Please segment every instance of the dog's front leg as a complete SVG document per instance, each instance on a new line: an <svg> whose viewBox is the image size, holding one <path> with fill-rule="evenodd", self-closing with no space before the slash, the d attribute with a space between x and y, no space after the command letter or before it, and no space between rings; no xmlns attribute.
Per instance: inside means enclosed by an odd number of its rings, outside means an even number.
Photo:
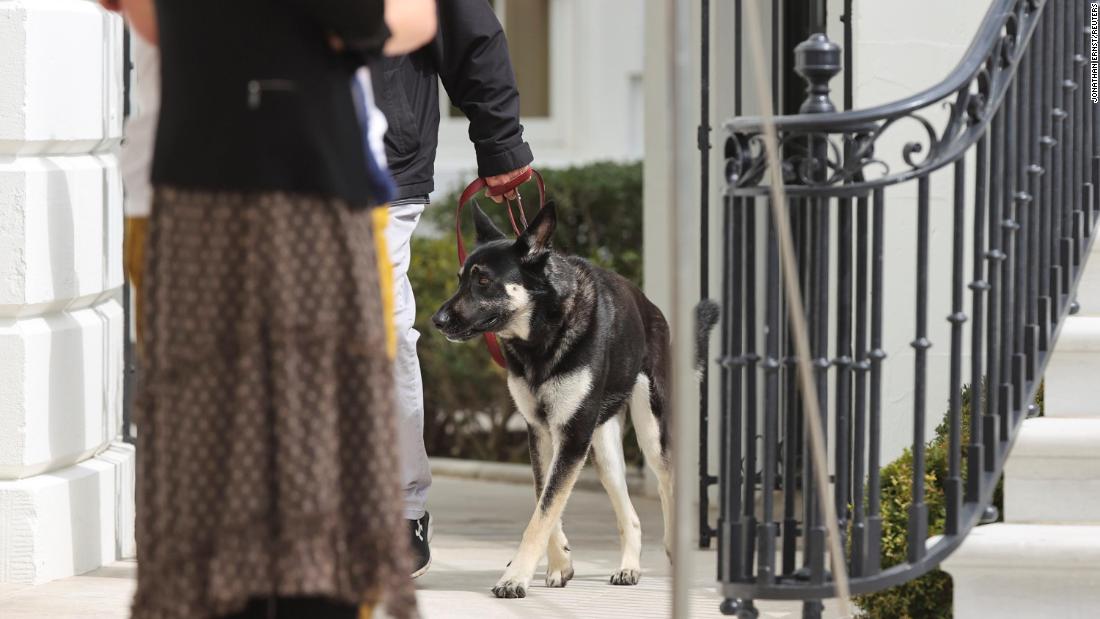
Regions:
<svg viewBox="0 0 1100 619"><path fill-rule="evenodd" d="M578 433L571 435L552 429L555 434L554 447L551 463L537 502L535 510L524 533L519 549L502 577L493 589L493 594L499 598L521 598L525 596L539 560L546 551L550 536L556 530L566 503L587 455L590 442L590 433Z"/></svg>
<svg viewBox="0 0 1100 619"><path fill-rule="evenodd" d="M559 518L549 539L547 551L548 563L545 582L548 587L565 587L574 574L568 541L563 531L562 518ZM553 443L547 426L528 424L528 432L530 457L534 474L536 507L541 497L553 455Z"/></svg>

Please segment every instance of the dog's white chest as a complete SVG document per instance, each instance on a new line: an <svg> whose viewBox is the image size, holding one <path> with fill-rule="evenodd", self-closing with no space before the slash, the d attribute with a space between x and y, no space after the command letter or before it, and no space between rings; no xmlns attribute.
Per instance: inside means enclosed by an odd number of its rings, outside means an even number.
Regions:
<svg viewBox="0 0 1100 619"><path fill-rule="evenodd" d="M564 426L576 412L590 393L592 385L591 371L587 368L581 368L570 373L555 377L540 385L537 391L532 391L527 381L522 377L510 374L507 382L509 390L518 409L528 423L534 425L548 424L552 427ZM539 416L539 410L543 411L544 419Z"/></svg>

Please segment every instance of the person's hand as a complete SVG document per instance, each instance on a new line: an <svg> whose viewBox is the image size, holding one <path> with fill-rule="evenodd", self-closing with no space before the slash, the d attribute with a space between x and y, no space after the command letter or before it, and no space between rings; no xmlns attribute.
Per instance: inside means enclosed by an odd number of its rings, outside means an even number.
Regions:
<svg viewBox="0 0 1100 619"><path fill-rule="evenodd" d="M518 177L524 174L531 168L528 164L522 167L506 173L485 178L486 185L491 188L501 187ZM491 200L497 203L502 203L505 199L512 200L516 199L518 195L518 190L514 189L501 196L489 196Z"/></svg>
<svg viewBox="0 0 1100 619"><path fill-rule="evenodd" d="M152 45L157 45L158 37L154 0L99 0L100 6L106 10L123 14L124 18L129 22L131 29Z"/></svg>

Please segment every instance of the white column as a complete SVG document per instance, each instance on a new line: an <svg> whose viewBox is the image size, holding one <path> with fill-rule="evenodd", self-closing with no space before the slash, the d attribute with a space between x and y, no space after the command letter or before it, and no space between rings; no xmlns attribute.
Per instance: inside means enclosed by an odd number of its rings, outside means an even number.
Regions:
<svg viewBox="0 0 1100 619"><path fill-rule="evenodd" d="M122 134L122 23L89 0L12 0L0 3L0 583L38 583L87 571L133 553L133 448L120 442L123 316L121 302L122 192L115 151Z"/></svg>

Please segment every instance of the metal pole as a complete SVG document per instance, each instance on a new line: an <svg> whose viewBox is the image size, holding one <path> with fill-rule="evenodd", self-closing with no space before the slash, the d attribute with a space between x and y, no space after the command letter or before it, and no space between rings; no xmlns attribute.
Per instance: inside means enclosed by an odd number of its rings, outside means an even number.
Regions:
<svg viewBox="0 0 1100 619"><path fill-rule="evenodd" d="M669 78L667 138L673 161L673 176L667 187L666 204L673 208L678 204L689 204L694 188L690 137L693 132L693 76L690 69L691 6L689 0L665 0L668 48L666 58L667 74ZM674 251L672 304L670 310L673 351L672 376L672 393L675 410L690 411L697 402L693 387L695 382L693 362L693 327L687 302L693 295L689 287L695 279L695 235L687 208L670 217L667 239ZM692 582L691 560L694 499L693 483L698 455L695 442L683 422L688 420L689 415L681 415L673 428L675 494L674 499L673 590L672 617L685 618L690 616L688 593Z"/></svg>
<svg viewBox="0 0 1100 619"><path fill-rule="evenodd" d="M710 93L709 70L710 46L710 0L701 0L700 93L700 121L697 132L697 145L700 152L700 200L699 204L700 226L700 303L706 303L709 296L709 227L710 148L709 99ZM709 346L705 336L701 336L698 342L700 346L699 419L699 548L709 548L715 531L710 527L708 489L717 480L709 474L708 452L709 432Z"/></svg>

